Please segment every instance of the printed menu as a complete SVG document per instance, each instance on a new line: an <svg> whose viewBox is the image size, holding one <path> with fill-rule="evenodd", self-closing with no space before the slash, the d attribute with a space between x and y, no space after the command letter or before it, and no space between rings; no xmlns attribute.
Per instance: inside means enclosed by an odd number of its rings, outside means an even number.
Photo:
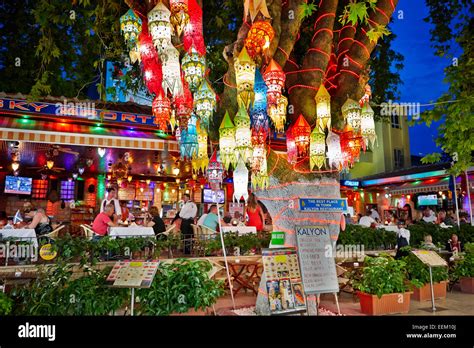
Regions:
<svg viewBox="0 0 474 348"><path fill-rule="evenodd" d="M148 261L150 262L128 260L130 261L119 261L114 266L106 281L113 286L118 287L124 287L147 288L151 286L154 277L157 271L159 261Z"/></svg>

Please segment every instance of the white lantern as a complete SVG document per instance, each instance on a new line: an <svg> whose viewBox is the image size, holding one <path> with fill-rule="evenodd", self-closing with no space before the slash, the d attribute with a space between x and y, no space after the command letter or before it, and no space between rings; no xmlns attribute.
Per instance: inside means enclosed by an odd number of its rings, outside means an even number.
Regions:
<svg viewBox="0 0 474 348"><path fill-rule="evenodd" d="M248 183L249 182L248 175L248 170L242 158L239 159L237 166L233 173L233 182L234 188L233 199L238 202L243 196L246 202L248 198Z"/></svg>
<svg viewBox="0 0 474 348"><path fill-rule="evenodd" d="M163 56L163 64L162 68L163 74L163 84L164 94L166 95L169 90L174 98L175 97L183 93L183 87L181 79L181 71L179 57L179 53L177 49L170 43L165 50Z"/></svg>
<svg viewBox="0 0 474 348"><path fill-rule="evenodd" d="M361 117L361 134L364 140L365 148L367 148L370 141L370 145L373 150L375 143L377 138L375 130L374 116L374 112L367 101L362 108Z"/></svg>
<svg viewBox="0 0 474 348"><path fill-rule="evenodd" d="M160 1L147 15L148 19L148 26L151 37L152 35L153 42L160 56L169 45L171 45L171 37L172 27L170 23L170 17L171 13L169 9Z"/></svg>
<svg viewBox="0 0 474 348"><path fill-rule="evenodd" d="M328 92L323 83L321 83L318 91L315 98L316 104L317 119L317 123L322 130L324 130L331 127L331 119L330 100L330 96Z"/></svg>
<svg viewBox="0 0 474 348"><path fill-rule="evenodd" d="M326 139L327 148L328 148L327 152L327 156L329 160L329 166L339 169L341 169L342 165L344 161L342 152L341 148L340 139L339 135L329 131L328 135Z"/></svg>
<svg viewBox="0 0 474 348"><path fill-rule="evenodd" d="M351 126L355 134L359 134L361 129L361 109L359 103L349 98L343 105L341 109L342 110L342 114L347 123Z"/></svg>

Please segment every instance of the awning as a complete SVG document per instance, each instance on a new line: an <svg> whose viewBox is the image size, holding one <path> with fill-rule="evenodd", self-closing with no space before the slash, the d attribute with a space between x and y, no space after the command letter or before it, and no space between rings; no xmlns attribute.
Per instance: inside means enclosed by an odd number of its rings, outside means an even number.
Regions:
<svg viewBox="0 0 474 348"><path fill-rule="evenodd" d="M413 194L417 193L426 192L445 191L449 190L449 177L442 178L436 178L425 180L424 181L420 180L412 182L407 182L401 185L390 188L387 190L392 194L398 194L396 195L405 194Z"/></svg>
<svg viewBox="0 0 474 348"><path fill-rule="evenodd" d="M22 119L6 117L0 117L0 140L13 141L23 141L67 145L136 149L145 150L156 150L161 151L165 150L165 145L168 144L168 151L173 152L179 152L179 145L177 141L160 139L158 133L152 131L148 132L135 130L120 129L116 129L109 127L89 125L80 125L71 123L51 122L35 120L27 118Z"/></svg>

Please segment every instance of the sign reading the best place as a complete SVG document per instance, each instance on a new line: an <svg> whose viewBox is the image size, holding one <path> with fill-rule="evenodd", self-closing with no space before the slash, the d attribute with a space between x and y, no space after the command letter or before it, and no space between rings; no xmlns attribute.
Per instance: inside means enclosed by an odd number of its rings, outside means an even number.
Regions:
<svg viewBox="0 0 474 348"><path fill-rule="evenodd" d="M348 208L347 199L323 199L303 198L299 198L299 210L303 212L347 212Z"/></svg>

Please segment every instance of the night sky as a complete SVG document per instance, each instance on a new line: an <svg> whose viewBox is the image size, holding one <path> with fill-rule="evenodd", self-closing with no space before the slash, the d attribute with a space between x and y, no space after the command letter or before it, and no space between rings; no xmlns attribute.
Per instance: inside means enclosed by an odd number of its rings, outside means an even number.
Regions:
<svg viewBox="0 0 474 348"><path fill-rule="evenodd" d="M444 76L444 68L451 63L450 59L434 56L434 50L431 46L430 33L431 24L424 22L423 18L427 17L429 13L424 0L400 0L393 16L394 20L390 28L397 36L393 43L393 49L405 56L404 69L400 72L403 85L399 86L401 97L400 102L417 102L424 104L435 101L444 92L448 90L448 85L443 82ZM430 128L423 124L414 126L409 128L411 155L423 155L440 150L436 147L437 127L438 123L433 123ZM398 19L398 13L401 9L403 13L403 19ZM421 107L422 111L432 107Z"/></svg>

